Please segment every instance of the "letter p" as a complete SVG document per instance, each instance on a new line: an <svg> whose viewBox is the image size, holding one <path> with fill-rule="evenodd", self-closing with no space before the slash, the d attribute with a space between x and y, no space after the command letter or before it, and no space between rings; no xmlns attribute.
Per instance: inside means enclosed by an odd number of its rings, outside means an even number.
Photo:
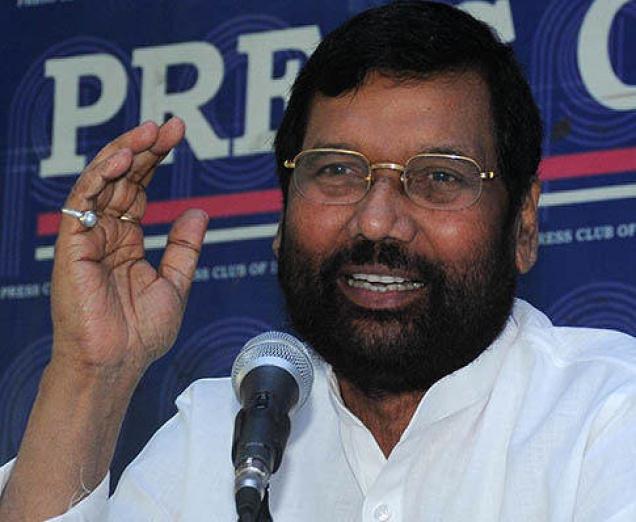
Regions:
<svg viewBox="0 0 636 522"><path fill-rule="evenodd" d="M45 65L45 76L55 79L54 93L51 156L40 162L40 177L51 177L77 173L84 168L86 161L85 156L76 153L77 132L79 128L97 125L109 120L119 111L126 97L127 83L126 71L117 59L107 54L93 54L81 56L49 59ZM90 105L80 106L79 101L80 78L89 76L95 77L101 82L101 93L99 98Z"/></svg>

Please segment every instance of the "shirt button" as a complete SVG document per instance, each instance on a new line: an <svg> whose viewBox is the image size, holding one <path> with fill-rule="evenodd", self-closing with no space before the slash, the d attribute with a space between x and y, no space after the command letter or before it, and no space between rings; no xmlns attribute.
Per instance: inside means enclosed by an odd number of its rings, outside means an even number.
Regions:
<svg viewBox="0 0 636 522"><path fill-rule="evenodd" d="M391 513L387 504L380 504L375 507L373 514L374 518L379 522L384 522L388 521L391 517Z"/></svg>

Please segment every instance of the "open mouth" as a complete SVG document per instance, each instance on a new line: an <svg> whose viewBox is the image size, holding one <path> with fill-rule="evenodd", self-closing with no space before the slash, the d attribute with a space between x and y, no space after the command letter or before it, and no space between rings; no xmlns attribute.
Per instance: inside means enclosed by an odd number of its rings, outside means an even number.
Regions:
<svg viewBox="0 0 636 522"><path fill-rule="evenodd" d="M345 277L346 284L351 287L367 290L380 293L393 292L403 292L412 291L423 287L424 283L397 276L375 274L359 273L353 273Z"/></svg>

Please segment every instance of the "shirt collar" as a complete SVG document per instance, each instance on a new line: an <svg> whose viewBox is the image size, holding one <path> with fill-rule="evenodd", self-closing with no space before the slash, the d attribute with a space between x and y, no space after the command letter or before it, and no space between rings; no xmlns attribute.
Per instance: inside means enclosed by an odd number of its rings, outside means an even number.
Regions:
<svg viewBox="0 0 636 522"><path fill-rule="evenodd" d="M518 334L519 325L514 313L519 309L519 303L515 302L513 310L502 332L494 342L472 362L456 371L442 378L429 388L423 397L403 435L402 440L415 432L456 412L488 396L493 386L505 355ZM329 393L332 404L341 422L352 427L364 427L363 423L345 406L337 379L330 365L325 364L329 386Z"/></svg>

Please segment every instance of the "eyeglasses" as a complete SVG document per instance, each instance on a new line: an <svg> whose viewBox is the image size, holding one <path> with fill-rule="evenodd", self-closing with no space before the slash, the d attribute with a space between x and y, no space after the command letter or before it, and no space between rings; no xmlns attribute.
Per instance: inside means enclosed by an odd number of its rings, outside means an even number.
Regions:
<svg viewBox="0 0 636 522"><path fill-rule="evenodd" d="M417 205L424 208L446 210L460 210L471 206L478 200L482 192L483 181L495 179L494 171L484 171L476 161L471 158L452 154L423 153L413 156L404 165L387 162L373 164L362 154L355 151L325 148L303 150L291 160L285 160L284 167L294 170L292 178L295 187L302 196L318 203L329 205L350 205L361 201L369 191L374 182L373 170L382 169L398 171L406 195Z"/></svg>

